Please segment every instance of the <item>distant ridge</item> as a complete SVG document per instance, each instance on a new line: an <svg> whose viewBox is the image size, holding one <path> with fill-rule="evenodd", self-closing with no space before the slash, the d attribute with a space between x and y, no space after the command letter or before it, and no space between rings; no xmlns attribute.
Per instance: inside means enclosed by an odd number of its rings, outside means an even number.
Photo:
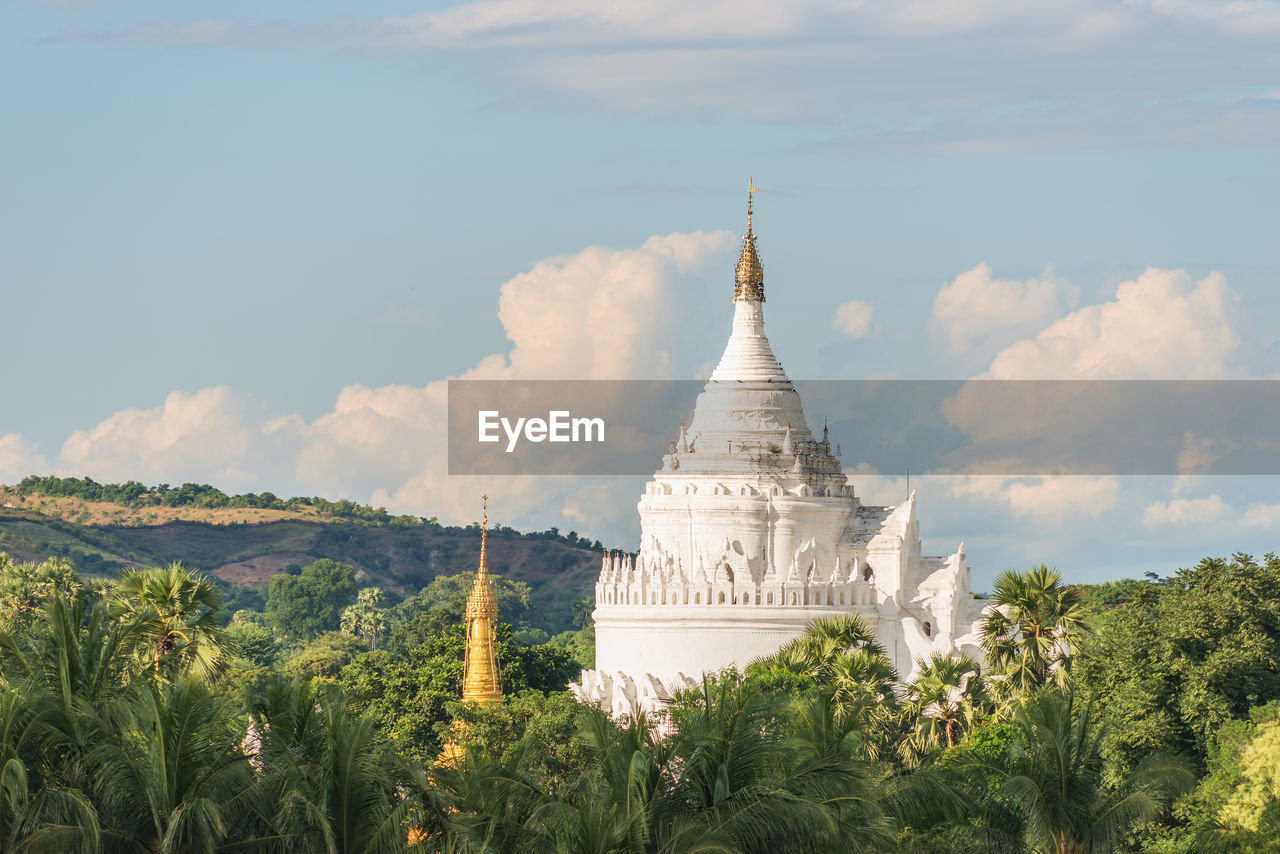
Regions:
<svg viewBox="0 0 1280 854"><path fill-rule="evenodd" d="M413 593L437 576L474 571L479 559L479 527L442 526L433 518L391 515L381 508L318 498L280 499L270 493L232 497L208 485L146 487L141 484L99 484L89 479L28 477L16 486L0 486L0 550L21 561L39 561L55 555L70 557L84 574L109 576L126 566L155 566L178 560L232 584L264 590L271 576L325 556L354 566L361 586L376 584L401 595ZM489 565L495 573L530 584L533 596L550 621L568 626L574 601L593 592L602 546L556 530L525 534L499 524L489 532Z"/></svg>

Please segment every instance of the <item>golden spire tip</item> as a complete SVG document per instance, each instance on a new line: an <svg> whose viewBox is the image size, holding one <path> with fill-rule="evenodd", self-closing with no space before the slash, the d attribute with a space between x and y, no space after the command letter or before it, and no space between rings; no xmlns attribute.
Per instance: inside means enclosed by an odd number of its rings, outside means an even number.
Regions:
<svg viewBox="0 0 1280 854"><path fill-rule="evenodd" d="M760 190L754 183L753 178L748 179L748 213L747 230L744 236L742 248L735 272L735 300L764 302L763 278L763 269L756 251L752 222L753 214L753 195Z"/></svg>

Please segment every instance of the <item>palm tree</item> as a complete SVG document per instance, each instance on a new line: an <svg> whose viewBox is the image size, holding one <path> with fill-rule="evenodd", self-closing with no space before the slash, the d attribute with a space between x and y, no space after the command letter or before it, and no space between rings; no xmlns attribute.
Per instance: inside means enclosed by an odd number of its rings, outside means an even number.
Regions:
<svg viewBox="0 0 1280 854"><path fill-rule="evenodd" d="M1060 572L1043 565L1024 573L1008 570L1001 573L996 580L993 604L982 624L982 645L992 669L1001 675L997 685L1006 696L1024 696L1052 681L1061 687L1068 682L1071 661L1087 630L1078 592L1072 587L1062 586Z"/></svg>
<svg viewBox="0 0 1280 854"><path fill-rule="evenodd" d="M342 631L361 637L368 637L370 644L370 648L376 650L378 637L388 627L384 610L380 607L385 595L382 589L376 586L365 588L359 592L356 603L345 608L342 613L340 626Z"/></svg>
<svg viewBox="0 0 1280 854"><path fill-rule="evenodd" d="M1002 759L990 764L974 763L974 773L994 773L1002 783L1001 792L1020 815L1022 845L1031 854L1109 854L1121 847L1126 833L1156 818L1176 796L1190 790L1197 781L1185 762L1174 758L1151 755L1114 789L1103 788L1102 729L1094 724L1092 702L1080 704L1071 695L1052 688L1040 691L1015 708L1012 716L1021 735Z"/></svg>
<svg viewBox="0 0 1280 854"><path fill-rule="evenodd" d="M856 614L811 623L803 634L783 645L776 654L751 665L756 673L776 669L810 679L821 689L827 691L841 714L861 722L865 736L861 742L864 755L872 759L880 757L893 724L897 701L894 687L897 676L895 669L872 633Z"/></svg>
<svg viewBox="0 0 1280 854"><path fill-rule="evenodd" d="M82 597L67 601L56 591L46 608L44 617L29 628L0 632L0 672L4 683L29 698L36 716L47 765L58 772L57 784L75 789L87 787L89 781L83 760L87 752L101 741L102 725L100 713L107 705L124 694L133 667L125 636L112 630L104 607L90 608Z"/></svg>
<svg viewBox="0 0 1280 854"><path fill-rule="evenodd" d="M989 708L989 699L981 674L980 664L973 656L966 654L955 656L935 653L928 662L921 662L918 675L906 688L906 712L914 721L912 732L901 744L903 754L910 764L915 764L921 754L943 747L953 748L960 737L971 728Z"/></svg>
<svg viewBox="0 0 1280 854"><path fill-rule="evenodd" d="M589 844L557 844L557 840L574 839L570 827L579 816L566 800L553 799L521 771L523 750L517 747L514 758L496 759L482 745L469 743L466 754L450 763L434 765L429 771L421 768L407 768L410 794L408 821L412 828L406 838L418 845L409 849L452 854L484 854L501 851L551 851L588 850L603 853L635 850L628 847L619 848L598 833L591 835Z"/></svg>
<svg viewBox="0 0 1280 854"><path fill-rule="evenodd" d="M141 680L132 696L118 702L108 711L103 744L90 753L96 799L105 826L104 837L108 850L144 851L159 854L211 854L229 838L235 838L247 815L252 779L251 767L240 745L239 729L227 696L190 676L172 682Z"/></svg>
<svg viewBox="0 0 1280 854"><path fill-rule="evenodd" d="M100 845L101 837L96 811L81 791L56 785L51 780L31 779L29 768L40 768L40 729L38 717L23 695L15 691L7 690L0 694L0 851L29 852L95 852Z"/></svg>
<svg viewBox="0 0 1280 854"><path fill-rule="evenodd" d="M879 773L875 766L848 751L856 744L855 723L838 711L829 696L819 693L798 716L785 695L768 694L750 684L723 679L715 683L705 679L701 699L690 709L678 714L674 748L678 761L670 793L665 793L655 816L671 813L695 818L702 827L742 852L862 850L891 844L894 827L877 802Z"/></svg>
<svg viewBox="0 0 1280 854"><path fill-rule="evenodd" d="M175 562L166 567L146 570L127 570L122 573L111 599L111 614L136 642L136 652L156 676L170 675L184 668L195 675L206 676L219 670L228 650L218 615L223 603L221 591L207 576L187 569Z"/></svg>
<svg viewBox="0 0 1280 854"><path fill-rule="evenodd" d="M397 794L400 767L391 751L379 740L374 722L368 718L349 715L337 690L315 681L277 679L273 680L251 710L250 753L253 763L264 770L257 799L259 811L273 829L273 850L325 854L347 854L399 850L407 839L406 806Z"/></svg>
<svg viewBox="0 0 1280 854"><path fill-rule="evenodd" d="M27 622L30 617L38 616L56 593L66 597L73 597L81 587L81 581L71 562L64 558L52 558L42 564L26 563L14 564L7 554L0 553L0 616L9 621Z"/></svg>

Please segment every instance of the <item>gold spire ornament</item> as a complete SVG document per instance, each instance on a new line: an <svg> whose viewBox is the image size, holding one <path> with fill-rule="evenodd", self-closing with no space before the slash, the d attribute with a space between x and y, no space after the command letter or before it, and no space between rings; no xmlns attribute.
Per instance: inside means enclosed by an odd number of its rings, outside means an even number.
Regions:
<svg viewBox="0 0 1280 854"><path fill-rule="evenodd" d="M477 574L466 605L466 641L462 698L464 702L488 703L502 701L501 685L494 644L494 626L497 616L497 608L487 570L487 494L483 498L483 514L480 559Z"/></svg>
<svg viewBox="0 0 1280 854"><path fill-rule="evenodd" d="M748 188L748 212L747 228L735 273L735 290L734 301L752 301L761 302L765 301L763 268L756 249L752 224L753 206L753 196L759 189L749 177Z"/></svg>

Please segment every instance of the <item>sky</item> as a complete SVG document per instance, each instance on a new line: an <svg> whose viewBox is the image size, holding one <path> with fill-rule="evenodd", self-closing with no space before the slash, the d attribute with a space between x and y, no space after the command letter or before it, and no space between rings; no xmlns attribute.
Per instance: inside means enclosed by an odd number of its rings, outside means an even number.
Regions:
<svg viewBox="0 0 1280 854"><path fill-rule="evenodd" d="M705 377L728 336L733 265L748 175L760 186L755 223L766 274L769 337L792 378L1269 378L1280 363L1280 256L1275 201L1280 194L1280 4L1267 0L1004 3L979 0L728 2L516 0L447 3L90 0L0 0L0 483L38 472L352 498L453 522L472 521L480 492L489 490L494 518L524 528L561 527L634 549L641 479L514 478L486 482L444 474L444 381L451 377L590 378ZM1002 569L1048 562L1077 582L1173 571L1206 555L1275 550L1280 502L1275 478L925 477L913 475L927 548L948 553L962 539L980 589ZM865 501L900 501L907 486L898 474L857 470L854 483Z"/></svg>

